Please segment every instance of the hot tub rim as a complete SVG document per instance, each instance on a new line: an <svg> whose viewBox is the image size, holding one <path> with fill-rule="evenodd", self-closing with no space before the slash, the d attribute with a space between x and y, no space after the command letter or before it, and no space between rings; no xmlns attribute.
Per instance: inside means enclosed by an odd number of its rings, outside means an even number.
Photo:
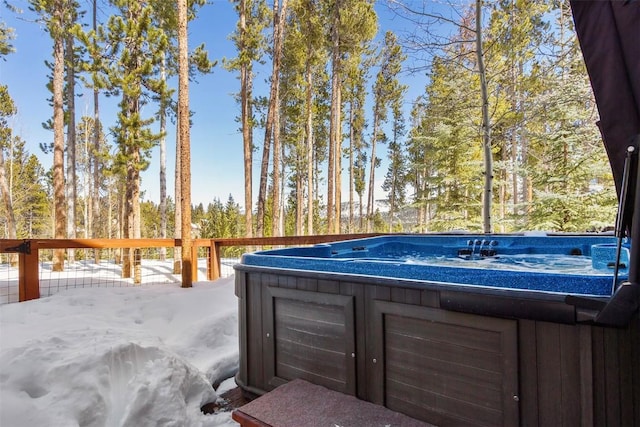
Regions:
<svg viewBox="0 0 640 427"><path fill-rule="evenodd" d="M332 272L289 269L263 266L247 265L239 263L234 265L234 269L238 272L255 273L317 279L368 285L431 291L438 293L439 307L448 310L504 318L538 320L570 324L582 323L580 314L584 309L566 302L567 296L575 294L533 290L503 288L473 285L404 279L397 279L379 276L354 275ZM581 296L605 304L610 300L609 296L578 294Z"/></svg>

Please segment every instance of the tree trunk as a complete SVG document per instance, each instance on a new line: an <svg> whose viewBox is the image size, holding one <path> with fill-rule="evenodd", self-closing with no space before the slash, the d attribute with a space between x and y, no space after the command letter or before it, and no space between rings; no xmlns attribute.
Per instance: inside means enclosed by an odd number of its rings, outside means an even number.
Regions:
<svg viewBox="0 0 640 427"><path fill-rule="evenodd" d="M330 118L330 129L329 142L328 165L327 194L327 233L333 233L335 225L335 197L336 161L339 137L338 133L340 117L339 93L340 83L340 39L339 35L340 13L340 0L336 0L334 7L331 37L332 45L331 107Z"/></svg>
<svg viewBox="0 0 640 427"><path fill-rule="evenodd" d="M175 187L175 206L174 219L175 229L174 231L176 239L181 239L182 233L181 225L182 223L182 211L181 207L182 191L182 184L181 180L182 170L180 150L181 148L181 139L179 129L176 133L176 138L175 179L174 183ZM174 263L173 274L181 274L182 270L182 263L181 248L177 245L174 249ZM178 117L178 123L180 123L180 118L181 114L179 109L177 113Z"/></svg>
<svg viewBox="0 0 640 427"><path fill-rule="evenodd" d="M181 200L182 220L181 224L182 236L182 287L191 287L194 278L192 264L198 262L192 258L191 215L191 199L190 194L191 182L190 159L190 126L189 103L189 77L187 19L187 0L178 0L178 25L179 75L178 106L179 113L178 130L180 136L181 190L182 188Z"/></svg>
<svg viewBox="0 0 640 427"><path fill-rule="evenodd" d="M4 150L0 149L0 190L7 214L8 239L17 239L17 232L15 218L12 201L11 194L7 181L5 171L5 164L3 151Z"/></svg>
<svg viewBox="0 0 640 427"><path fill-rule="evenodd" d="M287 166L285 161L280 161L280 180L279 178L280 186L280 202L278 203L279 209L278 222L279 236L283 236L285 233L285 201L282 195L286 194L285 193L285 189L286 181L285 183L286 169ZM286 159L285 147L283 143L281 146L281 159Z"/></svg>
<svg viewBox="0 0 640 427"><path fill-rule="evenodd" d="M393 232L394 216L396 209L396 177L395 174L392 178L392 182L390 186L391 190L389 201L389 233Z"/></svg>
<svg viewBox="0 0 640 427"><path fill-rule="evenodd" d="M260 181L258 198L257 225L257 236L264 236L264 221L268 174L271 144L274 139L274 127L278 125L276 121L277 116L276 109L279 108L278 100L279 92L279 73L281 58L283 35L284 20L286 11L287 0L283 0L282 7L279 6L279 1L275 0L273 5L274 15L273 21L274 31L273 58L269 100L267 115L265 126L265 133L261 166ZM274 169L278 167L278 165L274 165Z"/></svg>
<svg viewBox="0 0 640 427"><path fill-rule="evenodd" d="M99 118L99 92L97 88L96 82L94 82L93 97L94 113L93 146L94 144L93 163L92 219L92 237L96 239L99 235L100 213L100 175L101 159L100 155L101 149ZM97 0L93 0L93 12L92 16L93 22L93 30L97 32ZM99 264L100 256L100 250L94 249L94 262ZM110 215L111 209L110 203L108 207ZM107 237L110 237L110 232L108 232ZM110 222L107 227L111 227Z"/></svg>
<svg viewBox="0 0 640 427"><path fill-rule="evenodd" d="M368 190L367 216L366 223L366 232L371 233L373 229L373 215L375 208L375 194L374 196L375 188L375 178L376 156L376 151L379 115L377 104L374 111L373 135L371 145L371 151L370 168Z"/></svg>
<svg viewBox="0 0 640 427"><path fill-rule="evenodd" d="M355 147L354 141L355 137L354 132L354 115L353 110L354 106L352 101L350 102L349 121L349 204L348 225L347 229L349 233L353 233L354 209L354 153Z"/></svg>
<svg viewBox="0 0 640 427"><path fill-rule="evenodd" d="M340 80L337 89L337 115L336 132L335 169L335 215L334 228L331 232L334 234L341 234L341 203L342 171L342 118L341 120L342 114L341 110L342 104L341 91L342 87Z"/></svg>
<svg viewBox="0 0 640 427"><path fill-rule="evenodd" d="M160 202L159 206L160 214L160 238L167 238L167 204L166 171L166 127L167 103L165 98L166 94L162 93L160 103L160 126L161 138L159 143L160 159L160 168L159 172L160 188ZM166 83L166 55L164 51L161 54L161 80ZM160 261L166 261L166 247L160 247Z"/></svg>
<svg viewBox="0 0 640 427"><path fill-rule="evenodd" d="M304 235L304 211L305 207L304 198L304 186L306 179L302 172L302 165L305 163L302 159L302 155L298 151L297 157L298 171L296 174L296 215L295 234L299 236Z"/></svg>
<svg viewBox="0 0 640 427"><path fill-rule="evenodd" d="M82 125L84 126L83 133L83 166L84 170L83 177L84 200L83 207L84 205L83 213L84 229L83 238L90 238L91 232L93 227L91 215L92 207L91 191L92 187L91 160L91 155L90 150L92 138L92 133L91 122L88 120L83 120ZM89 251L85 249L85 259L89 258Z"/></svg>
<svg viewBox="0 0 640 427"><path fill-rule="evenodd" d="M362 231L364 228L363 219L364 221L364 216L363 207L364 209L363 202L363 197L362 193L358 193L359 199L359 231Z"/></svg>
<svg viewBox="0 0 640 427"><path fill-rule="evenodd" d="M137 146L133 153L133 167L130 168L131 175L130 188L130 209L131 207L130 218L131 223L130 226L130 238L139 239L141 238L141 225L140 202L140 172L137 166L141 161L141 155L140 150ZM141 284L141 264L140 249L135 249L133 252L134 284ZM137 111L139 111L139 105L137 105Z"/></svg>
<svg viewBox="0 0 640 427"><path fill-rule="evenodd" d="M488 94L482 37L482 0L476 0L476 50L481 89L482 103L482 127L483 131L484 175L483 212L483 231L486 233L492 233L492 223L491 212L493 192L493 165L490 128L489 103Z"/></svg>
<svg viewBox="0 0 640 427"><path fill-rule="evenodd" d="M66 46L66 92L67 114L67 142L66 146L67 154L67 180L66 184L67 192L67 237L71 239L76 239L76 220L77 198L76 148L75 100L75 94L74 45L74 40L72 36L67 36L65 40ZM68 249L67 254L69 262L75 262L75 249Z"/></svg>
<svg viewBox="0 0 640 427"><path fill-rule="evenodd" d="M499 173L500 178L499 191L499 200L500 222L500 232L505 234L506 230L505 224L506 216L506 187L507 171L502 167Z"/></svg>
<svg viewBox="0 0 640 427"><path fill-rule="evenodd" d="M7 223L8 239L17 239L17 229L13 207L11 191L6 178L5 169L5 164L3 150L0 148L0 194L2 197L7 215L6 219ZM12 266L16 266L18 262L18 254L8 254L9 260L9 264Z"/></svg>
<svg viewBox="0 0 640 427"><path fill-rule="evenodd" d="M251 102L251 95L252 89L251 78L252 68L250 64L243 62L240 67L240 76L241 116L243 141L244 163L245 227L245 233L246 237L253 237L253 220L252 211L253 207L252 194L252 170L253 148L252 130L251 119L252 115ZM243 44L246 37L246 5L245 0L240 0L240 29L241 33L240 37Z"/></svg>
<svg viewBox="0 0 640 427"><path fill-rule="evenodd" d="M313 74L309 58L306 65L306 125L307 169L307 235L313 235L314 231L313 222L313 203L315 195L313 190L314 174L314 170L313 166L314 160L313 131L313 108L312 104L313 82ZM312 52L309 47L308 58Z"/></svg>
<svg viewBox="0 0 640 427"><path fill-rule="evenodd" d="M273 193L272 202L272 222L271 235L277 237L282 235L282 231L280 221L281 217L280 213L281 197L281 177L285 176L281 173L282 161L280 137L280 104L279 99L276 99L276 105L274 113L274 118L273 141L274 145L273 154L273 184L272 189ZM276 90L276 97L279 98L279 90Z"/></svg>
<svg viewBox="0 0 640 427"><path fill-rule="evenodd" d="M54 228L54 238L61 239L66 238L66 211L65 190L64 167L64 108L63 93L64 71L64 46L62 38L55 36L53 50L54 63L53 76L53 116L54 138L53 178L55 223ZM64 249L55 249L53 255L53 271L63 271L64 259ZM62 11L58 9L57 13L62 15Z"/></svg>

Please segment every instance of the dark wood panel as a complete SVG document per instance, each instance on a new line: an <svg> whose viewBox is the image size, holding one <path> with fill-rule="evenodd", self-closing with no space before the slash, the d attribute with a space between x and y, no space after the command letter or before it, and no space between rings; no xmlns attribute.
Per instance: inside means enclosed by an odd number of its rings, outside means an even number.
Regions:
<svg viewBox="0 0 640 427"><path fill-rule="evenodd" d="M318 385L321 385L335 391L341 392L347 394L352 394L350 385L335 378L322 375L315 372L307 371L299 367L282 364L277 365L278 373L283 376L277 378L282 379L286 378L287 380L298 379L303 379Z"/></svg>
<svg viewBox="0 0 640 427"><path fill-rule="evenodd" d="M477 402L483 406L498 411L502 411L501 383L499 378L495 381L482 382L468 378L463 375L443 374L441 370L412 366L408 363L404 364L398 359L387 353L385 371L386 381L392 380L403 384L450 398L468 402Z"/></svg>
<svg viewBox="0 0 640 427"><path fill-rule="evenodd" d="M607 414L605 387L604 387L606 375L605 368L605 355L604 328L600 327L592 327L593 375L593 379L594 389L593 393L594 401L594 425L598 426L602 426L606 425L606 412Z"/></svg>
<svg viewBox="0 0 640 427"><path fill-rule="evenodd" d="M345 319L344 309L338 306L319 303L318 304L309 302L295 300L291 299L277 298L275 302L278 317L286 317L295 318L290 321L295 322L298 318L300 321L315 322L315 329L323 328L325 324L334 325L341 325L344 329Z"/></svg>
<svg viewBox="0 0 640 427"><path fill-rule="evenodd" d="M297 343L309 347L321 348L327 351L337 353L345 353L345 345L344 328L340 328L339 325L330 325L332 326L323 325L324 327L315 331L304 330L307 325L301 325L303 328L294 327L281 324L280 318L276 319L275 336L276 341L288 341ZM303 321L312 327L313 323L309 321Z"/></svg>
<svg viewBox="0 0 640 427"><path fill-rule="evenodd" d="M631 375L633 375L633 394L635 427L640 427L640 311L629 327L629 334L631 337L631 355L633 362L631 365Z"/></svg>
<svg viewBox="0 0 640 427"><path fill-rule="evenodd" d="M353 295L353 290L354 284L350 282L341 282L343 281L339 282L340 290L340 294L345 295Z"/></svg>
<svg viewBox="0 0 640 427"><path fill-rule="evenodd" d="M276 339L276 370L275 375L289 380L294 378L288 377L279 371L279 367L284 365L294 367L298 369L346 383L347 377L346 354L335 352L316 347L312 347L289 341Z"/></svg>
<svg viewBox="0 0 640 427"><path fill-rule="evenodd" d="M335 390L355 394L356 390L356 376L354 298L350 296L334 294L325 294L294 289L266 287L264 291L264 320L267 337L265 342L264 359L265 377L272 388L294 378L302 378L331 388Z"/></svg>
<svg viewBox="0 0 640 427"><path fill-rule="evenodd" d="M389 301L391 300L391 288L388 286L373 286L374 292L375 292L373 298L378 300Z"/></svg>
<svg viewBox="0 0 640 427"><path fill-rule="evenodd" d="M431 420L429 423L439 427L477 427L477 423L472 420L453 419L442 413L431 410L427 408L412 404L400 399L396 399L393 397L389 397L389 407L393 407L395 411L409 415L414 413L413 418L420 419L419 417L422 416L426 419Z"/></svg>
<svg viewBox="0 0 640 427"><path fill-rule="evenodd" d="M341 353L345 353L345 336L344 323L316 322L313 319L282 315L278 313L278 309L284 304L281 302L277 302L275 324L275 337L276 341L284 340L294 342L304 346L321 348L327 351Z"/></svg>
<svg viewBox="0 0 640 427"><path fill-rule="evenodd" d="M297 279L299 279L294 276L286 275L279 275L278 278L278 286L282 288L291 289L296 289L297 285Z"/></svg>
<svg viewBox="0 0 640 427"><path fill-rule="evenodd" d="M406 289L405 296L405 302L406 304L417 305L421 305L421 291L417 289Z"/></svg>
<svg viewBox="0 0 640 427"><path fill-rule="evenodd" d="M266 386L262 361L263 357L263 338L262 307L260 302L262 297L262 287L260 275L250 275L247 281L246 292L247 337L248 367L247 377L250 384L260 389L265 389Z"/></svg>
<svg viewBox="0 0 640 427"><path fill-rule="evenodd" d="M318 280L314 278L302 277L298 277L296 281L296 288L300 290L310 291L313 292L317 292L318 288Z"/></svg>
<svg viewBox="0 0 640 427"><path fill-rule="evenodd" d="M407 350L442 360L447 360L452 362L463 361L467 363L471 362L471 366L479 366L497 372L501 371L500 334L494 331L484 331L473 328L464 328L460 326L408 318L400 316L389 315L385 317L385 338L388 345L392 346L400 340L402 347L406 346Z"/></svg>
<svg viewBox="0 0 640 427"><path fill-rule="evenodd" d="M355 393L358 398L367 399L366 393L367 389L366 362L366 353L365 349L367 340L366 336L367 322L366 314L367 310L366 306L368 303L366 292L370 286L360 283L341 283L341 294L352 297L353 305L354 325L353 323L355 338L354 362L356 363L356 369L352 371L348 371L348 383L352 383L356 385Z"/></svg>
<svg viewBox="0 0 640 427"><path fill-rule="evenodd" d="M502 411L484 407L481 401L477 404L447 396L428 390L416 388L396 381L387 379L386 386L387 407L393 410L400 410L393 406L395 402L403 400L407 403L411 404L412 408L408 415L434 423L428 418L428 413L440 413L447 415L440 423L457 426L459 422L470 422L477 426L503 426L503 416Z"/></svg>
<svg viewBox="0 0 640 427"><path fill-rule="evenodd" d="M272 274L268 273L262 273L260 277L262 282L263 287L264 286L273 286L277 287L279 283L279 275Z"/></svg>
<svg viewBox="0 0 640 427"><path fill-rule="evenodd" d="M386 286L374 286L364 286L365 310L365 318L364 323L358 324L360 330L359 334L364 336L365 340L365 347L359 347L358 358L358 363L360 368L358 372L359 397L378 404L383 404L383 397L380 389L383 377L375 372L370 366L372 359L376 357L376 342L380 340L379 329L376 325L381 321L376 314L374 306L376 300L381 299L387 301L390 299L390 289ZM359 387L365 387L362 391Z"/></svg>
<svg viewBox="0 0 640 427"><path fill-rule="evenodd" d="M421 290L421 305L429 307L432 307L436 308L440 307L440 297L439 292L430 290Z"/></svg>
<svg viewBox="0 0 640 427"><path fill-rule="evenodd" d="M593 362L592 327L589 325L578 325L580 356L579 354L580 372L580 410L581 426L590 426L594 425L594 405Z"/></svg>
<svg viewBox="0 0 640 427"><path fill-rule="evenodd" d="M560 344L559 349L560 353L561 373L560 379L561 389L561 402L562 412L558 418L562 420L562 426L581 425L581 399L580 354L581 350L577 325L567 325L559 324Z"/></svg>
<svg viewBox="0 0 640 427"><path fill-rule="evenodd" d="M392 288L391 289L391 301L394 302L401 303L405 303L405 288L394 287Z"/></svg>
<svg viewBox="0 0 640 427"><path fill-rule="evenodd" d="M533 427L539 425L538 419L537 366L537 355L536 346L530 343L535 343L536 337L536 322L532 320L519 320L518 324L519 330L519 362L520 390L519 401L520 405L521 423L522 427Z"/></svg>
<svg viewBox="0 0 640 427"><path fill-rule="evenodd" d="M441 364L443 370L462 373L466 376L480 380L492 381L501 376L502 355L476 351L470 351L460 347L443 343L431 346L425 346L419 341L414 341L398 335L390 334L385 336L385 355L390 352L397 353L406 359L418 364L436 367Z"/></svg>
<svg viewBox="0 0 640 427"><path fill-rule="evenodd" d="M397 388L410 387L455 400L485 401L487 408L497 408L497 401L502 403L503 425L533 426L542 425L619 425L640 427L640 317L636 314L629 328L613 329L584 324L575 325L521 319L514 321L439 309L439 291L389 285L318 279L310 276L236 271L236 292L239 299L241 353L239 379L254 389L266 391L294 377L302 377L340 391L342 380L329 379L321 373L341 364L335 371L341 376L344 368L347 392L376 403L385 404L406 413L419 410L426 420L438 425L464 425L464 420L451 421L458 414L425 408L416 403L401 400L414 398L403 391L397 398L385 390L386 382L395 381ZM336 351L341 361L316 352L322 348ZM494 349L499 362L492 362L490 355L486 360L471 351L490 354ZM332 313L344 316L345 321L328 321ZM344 324L342 329L321 329L331 323ZM346 336L344 349L340 346L342 330ZM496 365L486 370L487 361ZM470 294L469 298L484 297Z"/></svg>
<svg viewBox="0 0 640 427"><path fill-rule="evenodd" d="M240 271L235 273L235 293L238 298L239 335L239 366L238 377L241 383L247 385L249 384L247 376L248 370L248 358L249 356L247 344L247 311L246 288L246 279L248 274Z"/></svg>
<svg viewBox="0 0 640 427"><path fill-rule="evenodd" d="M605 404L606 406L606 421L607 425L622 426L622 422L620 408L620 376L619 372L620 360L620 352L617 331L613 329L604 329L604 359L605 377L604 390L606 398Z"/></svg>
<svg viewBox="0 0 640 427"><path fill-rule="evenodd" d="M383 388L381 397L379 391L371 395L392 409L399 410L431 423L441 425L458 425L464 420L475 425L517 425L519 421L518 403L516 397L518 392L517 325L515 321L449 312L431 308L389 302L375 301L374 311L379 317L372 323L380 336L371 356L377 359L371 366L375 386ZM376 380L377 375L383 377L384 381Z"/></svg>
<svg viewBox="0 0 640 427"><path fill-rule="evenodd" d="M640 427L640 313L638 313L629 328L628 332L631 338L631 349L630 349L632 360L631 371L633 386L632 384L633 391L634 413L635 427Z"/></svg>
<svg viewBox="0 0 640 427"><path fill-rule="evenodd" d="M338 294L340 291L339 283L338 281L318 279L318 292L320 293L333 294Z"/></svg>
<svg viewBox="0 0 640 427"><path fill-rule="evenodd" d="M388 315L385 318L385 329L387 332L405 336L406 337L426 341L430 343L447 343L466 348L470 350L477 350L494 353L499 351L501 343L501 336L499 331L495 331L483 329L479 324L477 328L446 323L438 322L430 322L426 326L424 320L402 316Z"/></svg>
<svg viewBox="0 0 640 427"><path fill-rule="evenodd" d="M620 392L620 411L621 420L633 420L634 414L633 376L633 368L628 371L621 369L621 367L633 367L632 350L632 340L628 330L614 330L618 337L619 349L619 365L617 370L619 374Z"/></svg>
<svg viewBox="0 0 640 427"><path fill-rule="evenodd" d="M559 329L559 324L538 322L536 330L536 340L533 345L537 344L538 366L537 364L538 387L539 421L540 425L553 425L556 423L561 423L562 397L561 385L559 380L562 374L562 367L559 349L561 344Z"/></svg>

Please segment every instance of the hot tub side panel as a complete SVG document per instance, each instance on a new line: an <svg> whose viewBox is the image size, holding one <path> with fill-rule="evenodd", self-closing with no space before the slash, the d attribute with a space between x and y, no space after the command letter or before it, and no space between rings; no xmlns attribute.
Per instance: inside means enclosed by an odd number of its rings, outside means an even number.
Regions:
<svg viewBox="0 0 640 427"><path fill-rule="evenodd" d="M263 303L264 353L264 366L265 380L269 387L283 384L294 378L304 379L316 384L341 392L355 395L356 390L354 296L321 293L270 286L264 289Z"/></svg>
<svg viewBox="0 0 640 427"><path fill-rule="evenodd" d="M389 408L438 425L475 426L517 425L519 421L518 394L517 324L515 320L490 318L389 301L374 301L373 324L374 334L384 339L376 339L371 368L381 384L373 384L373 401L385 405Z"/></svg>
<svg viewBox="0 0 640 427"><path fill-rule="evenodd" d="M314 380L308 371L340 377L340 382L326 381L322 384L441 426L458 425L471 418L474 425L557 425L608 425L640 426L640 317L637 313L628 327L619 329L580 324L557 323L549 321L488 316L451 311L450 291L412 288L389 280L373 283L351 277L342 279L301 272L260 272L258 268L236 268L236 290L240 303L240 335L241 363L237 381L245 390L261 393L271 390L280 383L298 377ZM301 331L300 346L315 333L319 336L312 347L324 345L321 340L332 339L337 358L321 360L319 350L299 347L294 351L301 354L292 358L278 340L278 322L284 327ZM283 322L284 312L293 307L304 319L302 329L293 318ZM286 364L301 363L299 372L277 366L284 356ZM288 306L278 316L278 303ZM276 338L269 342L265 334L273 332ZM332 312L326 316L321 314L325 307Z"/></svg>

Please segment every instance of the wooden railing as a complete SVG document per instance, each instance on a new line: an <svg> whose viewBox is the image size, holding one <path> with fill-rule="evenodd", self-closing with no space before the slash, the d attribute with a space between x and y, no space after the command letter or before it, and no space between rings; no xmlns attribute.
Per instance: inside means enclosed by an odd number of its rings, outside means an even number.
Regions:
<svg viewBox="0 0 640 427"><path fill-rule="evenodd" d="M169 248L176 248L181 246L181 239L26 239L22 240L0 239L0 253L14 253L18 258L18 278L19 302L40 298L40 250L105 249ZM192 259L197 259L199 248L206 248L207 254L206 276L208 280L215 280L221 276L221 253L223 247L253 247L307 245L352 239L377 236L381 233L363 233L357 234L299 236L209 239L194 239L192 249ZM197 262L192 262L192 277L197 278Z"/></svg>

